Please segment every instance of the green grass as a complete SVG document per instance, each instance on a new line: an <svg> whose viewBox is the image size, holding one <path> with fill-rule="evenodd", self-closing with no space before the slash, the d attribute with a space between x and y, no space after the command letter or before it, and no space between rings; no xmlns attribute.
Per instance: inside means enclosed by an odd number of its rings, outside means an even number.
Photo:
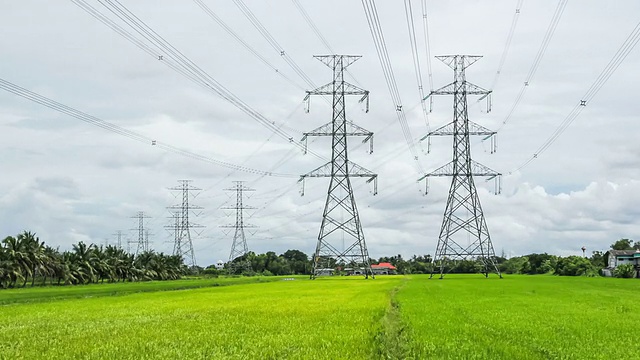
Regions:
<svg viewBox="0 0 640 360"><path fill-rule="evenodd" d="M637 342L636 328L640 322L640 281L632 279L541 276L507 276L503 279L466 275L449 275L443 280L430 280L425 276L414 276L397 296L400 306L401 318L410 333L411 357L422 359L585 359L637 358L640 347Z"/></svg>
<svg viewBox="0 0 640 360"><path fill-rule="evenodd" d="M0 291L0 305L4 305L13 303L40 302L58 300L69 298L110 296L119 295L123 295L140 292L150 292L176 290L232 285L243 283L264 282L281 280L282 277L223 277L219 278L201 278L181 280L165 281L159 281L111 283L104 283L70 286L48 286L7 289Z"/></svg>
<svg viewBox="0 0 640 360"><path fill-rule="evenodd" d="M635 328L640 322L640 281L631 279L557 277L553 276L506 276L503 280L475 275L448 275L443 281L419 275L406 277L379 277L374 281L351 277L310 280L301 277L293 281L258 282L248 278L197 280L185 280L166 286L161 283L104 284L112 290L98 291L102 285L27 289L0 291L0 301L11 304L0 306L0 359L211 359L573 359L635 358L640 346L636 342ZM188 287L192 284L203 284L201 288L173 291L157 291ZM73 295L56 293L67 289L74 289ZM24 290L20 301L15 301L18 290ZM212 286L213 281L219 282L229 286ZM151 290L140 289L147 284Z"/></svg>
<svg viewBox="0 0 640 360"><path fill-rule="evenodd" d="M127 296L71 299L41 303L17 304L0 309L0 358L10 359L23 358L143 359L148 358L177 359L339 359L347 358L362 359L371 358L375 331L388 303L390 290L401 281L399 277L367 281L358 278L342 279L301 280L247 284L190 290L132 294Z"/></svg>

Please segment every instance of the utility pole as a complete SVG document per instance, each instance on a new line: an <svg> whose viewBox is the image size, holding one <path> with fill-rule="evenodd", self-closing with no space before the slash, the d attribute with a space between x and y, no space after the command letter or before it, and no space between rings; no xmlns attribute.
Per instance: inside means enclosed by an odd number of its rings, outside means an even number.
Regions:
<svg viewBox="0 0 640 360"><path fill-rule="evenodd" d="M333 81L307 93L305 99L308 105L311 95L332 95L333 116L331 122L304 134L303 142L310 136L332 136L332 152L331 161L300 177L303 188L302 192L304 196L304 180L308 177L331 177L316 248L313 257L312 280L321 275L330 275L338 268L352 267L354 273L360 273L366 277L373 276L367 247L354 196L350 178L355 177L366 177L368 182L374 182L374 196L377 192L377 175L370 171L348 160L347 136L365 136L364 142L370 141L370 152L372 152L372 141L373 133L362 128L347 120L345 109L345 95L361 95L360 102L366 101L366 109L368 113L369 91L358 88L344 80L344 70L362 56L338 55L313 56L333 70Z"/></svg>
<svg viewBox="0 0 640 360"><path fill-rule="evenodd" d="M228 270L229 274L235 274L239 268L243 271L247 271L251 270L251 265L246 256L249 252L246 240L245 232L245 228L255 228L255 225L246 224L244 221L244 210L256 208L244 205L243 201L244 193L256 190L245 186L243 181L234 181L235 187L224 189L226 191L232 191L236 192L236 206L224 207L221 209L235 210L236 216L235 224L226 225L220 226L223 228L234 228L234 235L228 263Z"/></svg>
<svg viewBox="0 0 640 360"><path fill-rule="evenodd" d="M200 210L204 208L190 204L190 196L197 197L193 192L202 190L191 185L192 180L179 180L180 185L169 189L173 191L179 191L182 196L182 200L181 205L174 205L167 208L172 212L173 224L164 227L173 229L174 239L173 255L177 255L181 257L186 265L192 268L196 266L196 260L191 237L191 229L205 227L202 225L191 223L189 219L190 213L194 210Z"/></svg>
<svg viewBox="0 0 640 360"><path fill-rule="evenodd" d="M495 271L502 278L496 263L495 254L474 181L473 176L485 176L496 180L496 193L499 192L499 178L501 174L471 159L470 135L482 135L486 138L493 137L496 133L469 121L467 110L467 95L481 95L480 100L489 97L491 92L466 81L465 69L480 59L482 56L456 55L435 57L454 70L454 81L440 89L432 91L424 100L433 95L454 95L454 111L453 122L433 131L423 138L446 135L453 136L453 161L424 176L420 180L436 176L451 176L452 180L434 259L434 266L430 279L438 270L441 280L450 269L451 262L459 260L478 260L482 263L484 276L488 277L489 272Z"/></svg>
<svg viewBox="0 0 640 360"><path fill-rule="evenodd" d="M149 251L148 236L146 241L145 236L144 219L150 217L145 215L144 211L139 211L136 216L131 217L138 219L138 228L132 229L138 231L138 236L137 240L132 241L128 241L129 246L127 247L130 252L130 244L136 244L136 249L135 256L142 252Z"/></svg>

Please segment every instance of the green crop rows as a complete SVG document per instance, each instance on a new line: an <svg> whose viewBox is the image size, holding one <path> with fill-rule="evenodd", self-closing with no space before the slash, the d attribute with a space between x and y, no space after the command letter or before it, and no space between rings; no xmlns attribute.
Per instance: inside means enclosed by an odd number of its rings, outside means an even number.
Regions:
<svg viewBox="0 0 640 360"><path fill-rule="evenodd" d="M540 276L510 276L503 279L469 276L449 276L444 280L430 280L423 276L396 276L365 280L361 278L341 278L309 280L303 278L287 281L274 277L265 282L254 279L185 280L171 283L145 283L146 288L138 288L141 284L112 284L70 287L74 291L65 295L61 288L21 289L0 292L0 356L4 359L72 358L93 359L366 359L378 358L397 359L592 359L633 358L639 349L634 330L640 320L640 282L634 280ZM117 285L109 290L98 290Z"/></svg>

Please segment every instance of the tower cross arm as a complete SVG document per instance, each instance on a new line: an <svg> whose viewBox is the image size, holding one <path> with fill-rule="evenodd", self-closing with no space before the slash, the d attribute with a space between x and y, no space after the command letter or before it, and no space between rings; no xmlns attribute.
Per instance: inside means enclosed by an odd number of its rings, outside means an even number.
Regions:
<svg viewBox="0 0 640 360"><path fill-rule="evenodd" d="M462 69L465 69L473 64L483 57L479 55L440 55L435 57L451 68L455 70L456 65L462 65ZM462 60L461 63L457 60Z"/></svg>
<svg viewBox="0 0 640 360"><path fill-rule="evenodd" d="M347 130L344 135L350 136L365 136L369 138L373 136L373 132L372 132L361 127L350 121L346 121ZM309 136L332 136L334 132L333 131L333 123L328 123L308 132L303 133L303 138L300 140L303 141ZM343 135L341 132L337 132L336 135Z"/></svg>
<svg viewBox="0 0 640 360"><path fill-rule="evenodd" d="M366 101L366 107L365 112L369 112L369 91L360 88L345 81L342 82L342 87L339 92L339 95L363 95L357 102L361 103ZM303 101L306 105L306 112L310 111L309 110L309 103L311 95L332 95L337 94L334 82L331 82L315 89L310 91L306 91L306 95Z"/></svg>
<svg viewBox="0 0 640 360"><path fill-rule="evenodd" d="M443 136L458 135L455 131L454 123L451 122L430 132L426 135L421 138L420 141L424 141L426 139L431 136ZM488 136L497 134L496 132L489 129L469 120L468 123L468 135L484 135Z"/></svg>
<svg viewBox="0 0 640 360"><path fill-rule="evenodd" d="M469 82L465 81L462 87L462 91L463 95L479 95L488 96L493 91L488 90ZM433 95L452 95L456 94L460 92L460 90L456 88L457 84L453 82L431 92L422 100L426 100Z"/></svg>
<svg viewBox="0 0 640 360"><path fill-rule="evenodd" d="M341 173L332 174L333 167L331 162L327 162L327 163L313 170L306 174L301 175L299 181L301 181L308 177L345 177L345 175ZM375 177L376 179L378 175L369 170L364 168L361 166L350 161L347 161L349 170L348 177L367 177L369 178L368 182L372 181Z"/></svg>
<svg viewBox="0 0 640 360"><path fill-rule="evenodd" d="M346 68L362 57L361 55L344 55L330 54L328 55L314 55L313 57L323 63L327 66L332 69L339 63L344 70Z"/></svg>
<svg viewBox="0 0 640 360"><path fill-rule="evenodd" d="M335 91L334 82L330 82L313 90L306 91L307 95L306 94L305 101L312 95L333 95ZM361 95L368 96L369 92L370 91L362 89L345 81L343 83L343 88L344 89L340 91L341 95L344 90L344 95Z"/></svg>
<svg viewBox="0 0 640 360"><path fill-rule="evenodd" d="M452 161L438 168L431 172L426 174L418 180L418 182L428 177L458 176L462 175L471 176L479 176L494 177L499 176L502 174L495 171L484 165L477 162L473 160L470 160L471 164L470 170L468 174L461 173L459 170L455 173L454 168L455 163Z"/></svg>

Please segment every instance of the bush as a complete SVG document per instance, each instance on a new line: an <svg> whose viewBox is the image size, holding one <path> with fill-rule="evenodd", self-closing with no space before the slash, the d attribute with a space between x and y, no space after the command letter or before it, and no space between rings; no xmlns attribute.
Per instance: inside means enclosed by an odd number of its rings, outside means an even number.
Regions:
<svg viewBox="0 0 640 360"><path fill-rule="evenodd" d="M617 267L614 272L614 276L620 278L631 278L635 277L636 273L633 265L631 264L622 264Z"/></svg>
<svg viewBox="0 0 640 360"><path fill-rule="evenodd" d="M597 271L588 259L578 256L569 256L567 257L558 259L554 270L554 274L564 276L593 276Z"/></svg>

